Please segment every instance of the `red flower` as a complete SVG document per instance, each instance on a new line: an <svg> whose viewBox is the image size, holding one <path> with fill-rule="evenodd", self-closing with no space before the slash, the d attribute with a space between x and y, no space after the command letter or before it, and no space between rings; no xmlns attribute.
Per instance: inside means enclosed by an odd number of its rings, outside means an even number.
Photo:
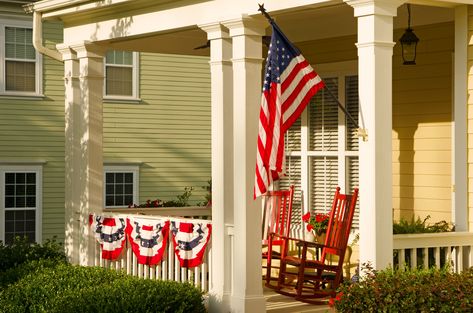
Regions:
<svg viewBox="0 0 473 313"><path fill-rule="evenodd" d="M307 213L302 216L302 220L307 223L308 221L309 223L310 217L310 212Z"/></svg>
<svg viewBox="0 0 473 313"><path fill-rule="evenodd" d="M308 224L307 227L307 231L309 231L309 232L313 230L314 228L312 224Z"/></svg>
<svg viewBox="0 0 473 313"><path fill-rule="evenodd" d="M330 298L328 302L329 302L329 306L331 307L335 306L335 302L336 302L340 301L343 296L343 292L339 292L336 296L335 298Z"/></svg>

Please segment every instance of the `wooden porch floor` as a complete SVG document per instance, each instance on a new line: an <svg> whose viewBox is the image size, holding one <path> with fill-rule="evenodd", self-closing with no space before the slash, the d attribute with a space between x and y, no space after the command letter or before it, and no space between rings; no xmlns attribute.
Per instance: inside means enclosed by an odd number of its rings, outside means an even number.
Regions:
<svg viewBox="0 0 473 313"><path fill-rule="evenodd" d="M281 295L268 288L263 287L264 296L266 299L266 312L271 313L310 313L314 312L325 313L332 313L337 312L331 308L327 305L313 305L294 300L293 298Z"/></svg>

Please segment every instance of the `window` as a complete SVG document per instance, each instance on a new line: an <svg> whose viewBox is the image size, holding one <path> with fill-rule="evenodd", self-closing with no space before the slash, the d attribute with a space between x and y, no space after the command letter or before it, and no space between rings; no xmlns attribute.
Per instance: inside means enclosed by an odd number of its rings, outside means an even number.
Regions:
<svg viewBox="0 0 473 313"><path fill-rule="evenodd" d="M29 242L41 242L41 192L42 170L40 166L27 166L25 167L0 167L0 193L1 197L0 212L0 220L2 225L0 235L0 239L7 244L11 244L16 236L27 237Z"/></svg>
<svg viewBox="0 0 473 313"><path fill-rule="evenodd" d="M138 53L123 51L110 51L106 53L105 64L105 80L104 97L111 99L138 99Z"/></svg>
<svg viewBox="0 0 473 313"><path fill-rule="evenodd" d="M302 201L306 210L329 211L331 207L335 188L339 185L343 192L352 192L354 187L358 187L358 139L356 128L339 108L335 99L334 100L325 89L320 91L312 100L297 122L291 127L286 136L286 170L289 174L280 181L280 188L287 188L290 184L294 184L296 188L295 197L295 203ZM347 110L354 119L358 122L358 76L342 72L341 74L324 75L324 80L328 89L345 105ZM358 227L358 210L354 219L354 227ZM294 207L294 211L299 212L303 209ZM295 218L300 219L300 215L295 213Z"/></svg>
<svg viewBox="0 0 473 313"><path fill-rule="evenodd" d="M8 95L37 95L41 93L41 67L40 56L33 47L32 40L32 32L31 23L27 23L20 21L0 21L0 57L2 64L0 67L1 80L0 87L0 93Z"/></svg>
<svg viewBox="0 0 473 313"><path fill-rule="evenodd" d="M105 193L104 197L105 201L105 207L109 208L118 207L126 207L131 204L138 204L138 184L139 180L138 176L139 170L138 166L104 166L105 178L104 180L105 184Z"/></svg>

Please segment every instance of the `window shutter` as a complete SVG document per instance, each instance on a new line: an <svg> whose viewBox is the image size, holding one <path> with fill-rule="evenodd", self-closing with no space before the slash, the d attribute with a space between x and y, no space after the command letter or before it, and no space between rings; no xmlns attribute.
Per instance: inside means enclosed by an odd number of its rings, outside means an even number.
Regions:
<svg viewBox="0 0 473 313"><path fill-rule="evenodd" d="M359 101L358 90L358 76L347 76L345 80L346 82L345 86L346 104L346 108L349 113L358 124ZM347 133L346 149L350 151L358 151L358 139L356 126L346 117Z"/></svg>
<svg viewBox="0 0 473 313"><path fill-rule="evenodd" d="M323 89L314 97L310 104L309 115L309 130L310 128L309 138L310 150L315 151L338 151L338 109L337 102ZM329 78L324 80L326 84L326 88L329 88L333 94L337 95L338 83L337 78Z"/></svg>
<svg viewBox="0 0 473 313"><path fill-rule="evenodd" d="M320 212L329 212L332 205L334 193L338 184L338 161L337 157L311 157L309 166L310 166L310 205L311 212L315 211Z"/></svg>
<svg viewBox="0 0 473 313"><path fill-rule="evenodd" d="M358 157L348 157L347 160L347 184L348 188L347 193L353 193L354 188L359 186L359 161ZM359 227L359 200L358 200L355 211L353 219L352 228L354 229L358 229Z"/></svg>
<svg viewBox="0 0 473 313"><path fill-rule="evenodd" d="M288 174L279 180L279 189L289 189L290 184L294 185L294 192L292 213L291 228L291 236L298 236L301 228L302 214L302 210L301 205L302 201L301 184L301 158L297 156L286 156L286 173Z"/></svg>

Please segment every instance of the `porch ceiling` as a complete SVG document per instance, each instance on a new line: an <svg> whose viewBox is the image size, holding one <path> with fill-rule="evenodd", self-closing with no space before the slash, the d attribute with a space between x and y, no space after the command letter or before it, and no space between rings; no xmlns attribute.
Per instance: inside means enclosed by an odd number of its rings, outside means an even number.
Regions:
<svg viewBox="0 0 473 313"><path fill-rule="evenodd" d="M194 49L207 43L206 33L198 28L197 24L217 20L223 20L242 15L235 12L247 12L251 15L260 16L255 2L243 0L233 8L228 9L226 5L234 3L222 0L152 0L111 0L98 2L77 0L69 2L70 6L58 7L61 0L48 0L35 3L35 10L43 11L43 19L61 19L65 24L65 43L80 40L89 40L108 46L112 49L150 52L207 56L209 48ZM340 0L292 1L292 7L285 0L275 1L267 1L268 10L293 42L297 42L356 34L357 27L352 8ZM444 6L451 6L454 1L438 1L418 0L411 3L425 3L434 4L438 6L412 5L412 26L452 21L455 11ZM407 23L407 11L404 4L398 10L398 15L394 20L394 28L405 28ZM216 12L219 8L226 12ZM230 12L234 9L241 11Z"/></svg>

